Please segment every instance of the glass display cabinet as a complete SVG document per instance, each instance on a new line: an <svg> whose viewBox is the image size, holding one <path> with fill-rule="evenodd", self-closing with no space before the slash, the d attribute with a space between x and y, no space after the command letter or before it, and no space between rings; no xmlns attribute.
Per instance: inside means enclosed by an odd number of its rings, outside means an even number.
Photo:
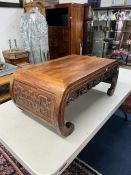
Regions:
<svg viewBox="0 0 131 175"><path fill-rule="evenodd" d="M95 55L100 57L104 57L116 59L123 63L130 64L131 62L131 6L127 6L123 7L114 7L98 8L94 9L93 16L93 23L92 27L93 43L91 55Z"/></svg>

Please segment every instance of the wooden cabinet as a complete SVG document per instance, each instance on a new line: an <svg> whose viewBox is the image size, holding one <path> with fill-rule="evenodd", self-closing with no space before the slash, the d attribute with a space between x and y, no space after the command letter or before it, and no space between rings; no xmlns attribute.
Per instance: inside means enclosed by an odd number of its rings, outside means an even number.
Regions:
<svg viewBox="0 0 131 175"><path fill-rule="evenodd" d="M49 33L49 40L50 58L52 59L63 56L71 54L80 54L81 50L81 47L80 47L83 41L83 26L84 10L84 6L80 4L75 4L70 3L66 4L57 4L53 6L47 6L46 9L46 18L49 28L48 27Z"/></svg>

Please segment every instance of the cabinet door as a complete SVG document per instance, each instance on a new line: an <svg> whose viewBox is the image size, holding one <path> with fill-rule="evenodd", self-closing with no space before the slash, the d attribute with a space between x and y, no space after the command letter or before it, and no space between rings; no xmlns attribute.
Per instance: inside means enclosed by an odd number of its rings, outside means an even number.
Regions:
<svg viewBox="0 0 131 175"><path fill-rule="evenodd" d="M70 22L69 17L70 9L67 7L62 7L58 6L57 8L49 9L46 10L46 16L49 28L49 45L50 55L51 59L58 58L58 57L65 56L70 54Z"/></svg>
<svg viewBox="0 0 131 175"><path fill-rule="evenodd" d="M70 16L71 22L71 51L70 49L71 54L80 54L80 45L82 44L83 38L83 25L84 11L84 7L81 5L73 5L71 8L71 18Z"/></svg>

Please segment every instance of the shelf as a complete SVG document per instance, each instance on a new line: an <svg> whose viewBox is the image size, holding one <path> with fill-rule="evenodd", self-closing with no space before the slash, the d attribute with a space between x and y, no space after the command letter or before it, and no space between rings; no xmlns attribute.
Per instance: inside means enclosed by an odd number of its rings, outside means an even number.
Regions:
<svg viewBox="0 0 131 175"><path fill-rule="evenodd" d="M10 93L8 92L6 93L4 93L0 95L0 103L1 103L9 99L10 99Z"/></svg>
<svg viewBox="0 0 131 175"><path fill-rule="evenodd" d="M105 32L101 31L92 31L92 33L96 33L94 32L99 33L97 32L102 33L120 33L118 32L123 33L131 33L131 31L109 31Z"/></svg>
<svg viewBox="0 0 131 175"><path fill-rule="evenodd" d="M126 33L131 33L131 31L109 31L107 32L115 33L119 32Z"/></svg>
<svg viewBox="0 0 131 175"><path fill-rule="evenodd" d="M100 40L94 40L95 43L101 43L110 45L117 46L121 44L119 43L120 44L114 43L112 43ZM123 43L122 46L131 46L131 44L129 44Z"/></svg>
<svg viewBox="0 0 131 175"><path fill-rule="evenodd" d="M129 5L125 6L127 5L123 6L115 6L105 7L95 8L92 10L96 10L94 11L99 10L99 11L102 10L107 10L120 9L131 9L131 6Z"/></svg>
<svg viewBox="0 0 131 175"><path fill-rule="evenodd" d="M99 22L115 22L113 21L117 22L121 21L126 22L130 22L131 20L94 20L92 21Z"/></svg>

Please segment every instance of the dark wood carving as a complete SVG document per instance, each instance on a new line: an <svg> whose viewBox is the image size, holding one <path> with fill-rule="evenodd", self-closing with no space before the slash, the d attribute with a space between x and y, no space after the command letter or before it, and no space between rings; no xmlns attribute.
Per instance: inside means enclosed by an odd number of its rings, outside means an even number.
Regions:
<svg viewBox="0 0 131 175"><path fill-rule="evenodd" d="M115 86L117 81L118 75L118 66L115 66L114 68L108 71L104 74L100 76L96 79L95 80L91 80L91 81L83 85L77 90L72 92L72 95L71 93L67 101L67 105L68 104L72 101L73 101L80 96L88 92L88 90L89 90L93 87L100 83L101 82L107 82L111 84L111 87L108 89L107 94L111 96L112 95L113 95L115 88ZM114 81L112 83L112 77ZM108 80L110 77L110 81Z"/></svg>
<svg viewBox="0 0 131 175"><path fill-rule="evenodd" d="M111 83L111 85L107 92L108 95L113 95L116 86L118 75L118 64L116 61L109 59L92 57L86 56L71 55L64 57L51 61L21 69L16 72L14 76L13 80L11 84L11 96L14 101L17 105L19 107L23 110L31 114L45 123L46 123L57 130L57 132L63 136L67 136L72 133L74 129L74 125L70 122L65 122L64 117L64 112L65 108L69 103L77 98L81 95L87 92L87 91L101 82Z"/></svg>
<svg viewBox="0 0 131 175"><path fill-rule="evenodd" d="M14 89L14 95L15 103L19 105L23 109L27 109L25 110L30 111L37 116L40 116L41 119L46 121L49 122L51 123L49 124L54 124L54 119L51 117L53 117L55 101L53 94L50 95L50 93L39 88L31 86L27 84L25 84L17 80L16 79L13 83Z"/></svg>

